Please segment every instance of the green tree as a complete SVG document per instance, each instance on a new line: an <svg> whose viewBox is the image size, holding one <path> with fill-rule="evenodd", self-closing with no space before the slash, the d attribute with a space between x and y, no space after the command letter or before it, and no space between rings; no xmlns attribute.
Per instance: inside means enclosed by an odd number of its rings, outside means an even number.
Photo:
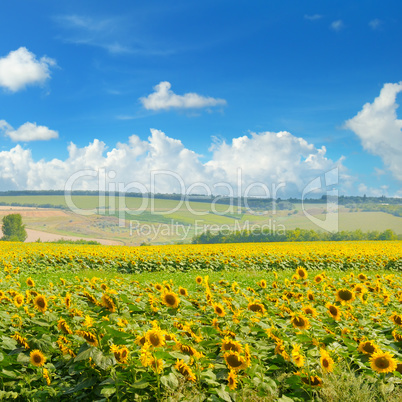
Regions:
<svg viewBox="0 0 402 402"><path fill-rule="evenodd" d="M2 228L3 236L1 240L8 241L17 241L24 242L27 237L27 234L25 229L25 225L22 224L22 218L20 214L11 214L3 217L3 223Z"/></svg>

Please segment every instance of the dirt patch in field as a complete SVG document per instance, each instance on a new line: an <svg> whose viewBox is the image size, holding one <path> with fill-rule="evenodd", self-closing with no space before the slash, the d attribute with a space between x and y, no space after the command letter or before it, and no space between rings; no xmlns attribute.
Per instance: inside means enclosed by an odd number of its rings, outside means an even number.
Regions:
<svg viewBox="0 0 402 402"><path fill-rule="evenodd" d="M30 207L8 206L0 206L0 216L9 215L7 214L17 213L24 217L43 217L43 218L47 217L68 216L64 211L55 209L35 208Z"/></svg>
<svg viewBox="0 0 402 402"><path fill-rule="evenodd" d="M55 234L36 230L25 228L28 236L25 242L36 242L39 238L43 242L48 242L62 240L73 240L73 241L82 239L87 240L96 241L104 245L121 245L122 243L118 241L104 239L92 238L86 238L75 236L71 236ZM0 237L4 236L0 227Z"/></svg>
<svg viewBox="0 0 402 402"><path fill-rule="evenodd" d="M73 236L69 236L56 234L30 229L26 229L28 236L26 242L34 242L39 239L44 242L49 241L55 241L63 239L66 240L77 240L84 239L81 237ZM104 245L121 245L121 243L117 241L111 240L91 238L83 238L86 240L96 241Z"/></svg>

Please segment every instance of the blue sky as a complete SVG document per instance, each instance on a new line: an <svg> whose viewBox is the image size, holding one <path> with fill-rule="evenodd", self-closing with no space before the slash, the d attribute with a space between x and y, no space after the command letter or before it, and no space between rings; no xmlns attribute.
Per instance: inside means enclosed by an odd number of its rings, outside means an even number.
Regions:
<svg viewBox="0 0 402 402"><path fill-rule="evenodd" d="M397 115L398 95L402 90L402 54L399 44L402 33L400 1L310 1L254 2L214 1L192 2L85 1L15 0L0 4L0 190L61 188L72 174L87 169L113 171L120 183L141 182L148 188L150 171L170 170L180 176L187 190L195 182L210 185L219 182L236 183L236 170L241 168L244 185L259 181L270 185L282 181L288 183L283 195L298 195L311 180L335 167L339 168L339 194L402 195L402 161L401 123ZM177 191L177 180L161 176L156 189L165 192ZM74 183L79 188L92 188L97 185L88 178ZM363 105L371 104L364 113Z"/></svg>

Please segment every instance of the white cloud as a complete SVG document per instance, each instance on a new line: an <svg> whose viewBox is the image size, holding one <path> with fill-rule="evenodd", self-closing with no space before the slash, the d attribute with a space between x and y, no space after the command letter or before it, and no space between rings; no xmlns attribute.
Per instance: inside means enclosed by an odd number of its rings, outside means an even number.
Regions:
<svg viewBox="0 0 402 402"><path fill-rule="evenodd" d="M13 141L18 142L40 141L44 141L56 138L58 138L58 132L50 129L44 126L39 126L35 123L27 122L19 127L18 129L14 130L13 127L3 120L0 120L0 130Z"/></svg>
<svg viewBox="0 0 402 402"><path fill-rule="evenodd" d="M330 26L332 30L338 31L342 30L344 28L344 24L342 20L335 20L337 21L333 21Z"/></svg>
<svg viewBox="0 0 402 402"><path fill-rule="evenodd" d="M155 91L146 97L139 98L145 108L149 110L166 110L172 108L182 109L199 108L211 107L221 105L226 105L226 100L222 99L201 96L195 93L187 93L183 95L176 95L171 89L171 84L165 80L154 87Z"/></svg>
<svg viewBox="0 0 402 402"><path fill-rule="evenodd" d="M45 81L50 78L50 67L56 65L56 62L52 59L44 56L38 60L35 55L29 51L24 47L20 47L18 50L12 51L6 56L0 59L0 87L3 87L13 92L15 92L24 88L28 85L41 84Z"/></svg>
<svg viewBox="0 0 402 402"><path fill-rule="evenodd" d="M389 83L385 84L382 89L379 96L375 99L373 103L366 103L358 114L351 119L345 122L345 127L352 130L360 139L364 149L373 154L381 157L385 166L391 171L395 178L402 181L402 120L397 118L396 110L398 107L396 100L397 93L402 92L402 82L393 84Z"/></svg>
<svg viewBox="0 0 402 402"><path fill-rule="evenodd" d="M382 25L382 21L378 19L374 19L369 22L369 26L374 30L378 29Z"/></svg>
<svg viewBox="0 0 402 402"><path fill-rule="evenodd" d="M304 15L304 18L311 21L315 21L321 19L323 16L319 14L316 14L312 15Z"/></svg>
<svg viewBox="0 0 402 402"><path fill-rule="evenodd" d="M227 189L223 186L213 187L218 183L223 182L232 186L234 195L243 194L248 185L258 182L264 183L271 191L272 187L286 181L286 186L280 196L300 196L303 189L311 180L337 166L342 169L341 160L335 162L327 158L325 147L317 148L303 139L295 137L287 132L274 133L270 132L256 133L233 139L228 145L225 141L213 147L211 160L202 164L199 155L184 146L181 141L167 136L160 130L152 129L151 134L147 141L143 141L136 135L131 136L127 143L118 143L112 150L107 149L106 144L96 139L86 147L79 148L72 142L68 148L69 156L65 160L55 159L48 161L43 160L35 161L30 151L18 145L10 150L0 152L0 187L10 189L63 189L69 177L86 169L96 172L103 168L109 176L111 172L115 172L113 179L107 178L106 190L110 182L128 184L139 181L140 185L129 189L129 191L150 191L166 193L181 193L187 191L195 183L202 183L209 187L214 194L227 193ZM73 189L99 189L98 177L78 177ZM156 173L155 187L151 186L151 175ZM202 192L202 187L196 187L193 192ZM242 191L238 186L240 176Z"/></svg>

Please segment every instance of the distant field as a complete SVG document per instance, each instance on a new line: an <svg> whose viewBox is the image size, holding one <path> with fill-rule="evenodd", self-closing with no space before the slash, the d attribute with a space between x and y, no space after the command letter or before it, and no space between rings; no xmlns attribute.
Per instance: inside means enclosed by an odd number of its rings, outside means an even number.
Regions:
<svg viewBox="0 0 402 402"><path fill-rule="evenodd" d="M72 196L73 208L69 209L64 196L0 196L0 203L11 203L62 206L63 208L48 208L42 209L22 207L11 210L6 206L0 207L0 218L8 213L17 212L21 214L28 229L39 232L57 235L55 239L60 236L90 239L99 239L103 242L111 241L126 245L138 245L144 242L155 244L170 243L179 241L188 242L196 235L207 229L214 231L220 228L234 230L248 229L256 225L277 231L299 228L320 231L323 229L308 219L304 212L322 221L326 219L325 204L304 204L304 211L298 203L293 210L255 211L238 210L237 205L233 206L200 202L183 202L176 200L107 197L100 199L95 196ZM339 206L339 230L383 231L390 228L397 234L402 235L402 218L383 212L358 212ZM39 234L42 240L48 237ZM121 211L126 207L128 211Z"/></svg>

